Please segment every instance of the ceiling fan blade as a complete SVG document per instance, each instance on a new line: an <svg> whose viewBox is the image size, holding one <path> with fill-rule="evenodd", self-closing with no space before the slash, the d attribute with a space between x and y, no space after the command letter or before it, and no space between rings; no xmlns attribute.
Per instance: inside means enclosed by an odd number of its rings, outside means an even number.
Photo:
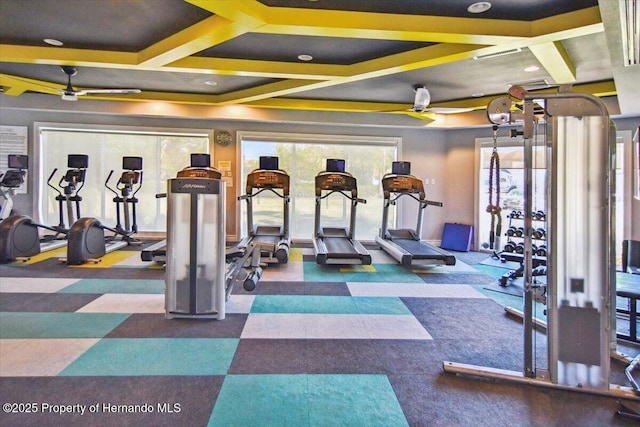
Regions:
<svg viewBox="0 0 640 427"><path fill-rule="evenodd" d="M430 113L431 112L439 114L453 114L469 112L475 110L472 108L465 108L445 107L436 107L427 109Z"/></svg>
<svg viewBox="0 0 640 427"><path fill-rule="evenodd" d="M78 95L103 94L134 94L142 92L140 89L85 89L83 90L79 90L74 92Z"/></svg>

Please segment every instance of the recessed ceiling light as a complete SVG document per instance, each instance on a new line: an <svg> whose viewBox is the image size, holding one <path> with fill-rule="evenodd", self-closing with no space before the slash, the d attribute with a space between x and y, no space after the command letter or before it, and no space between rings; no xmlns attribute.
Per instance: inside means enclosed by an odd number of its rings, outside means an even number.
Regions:
<svg viewBox="0 0 640 427"><path fill-rule="evenodd" d="M63 42L60 41L56 39L49 38L45 38L43 41L48 44L54 46L63 46Z"/></svg>
<svg viewBox="0 0 640 427"><path fill-rule="evenodd" d="M534 72L539 70L540 68L539 66L535 65L531 65L524 68L525 73L526 72Z"/></svg>
<svg viewBox="0 0 640 427"><path fill-rule="evenodd" d="M300 56L299 54L297 58L302 61L309 61L313 60L313 57L311 55L305 54L301 54Z"/></svg>
<svg viewBox="0 0 640 427"><path fill-rule="evenodd" d="M472 97L482 97L486 94L479 92L475 93L474 94L473 92Z"/></svg>
<svg viewBox="0 0 640 427"><path fill-rule="evenodd" d="M481 13L488 11L491 7L492 6L490 2L483 1L481 2L477 2L472 4L467 8L468 12L476 14Z"/></svg>
<svg viewBox="0 0 640 427"><path fill-rule="evenodd" d="M205 84L211 86L216 86L219 84L215 81L211 80L207 81L205 81Z"/></svg>

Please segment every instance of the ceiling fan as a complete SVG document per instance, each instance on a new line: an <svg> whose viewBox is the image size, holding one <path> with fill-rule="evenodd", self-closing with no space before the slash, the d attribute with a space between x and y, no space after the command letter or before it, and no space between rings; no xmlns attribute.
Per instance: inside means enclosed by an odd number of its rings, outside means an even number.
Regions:
<svg viewBox="0 0 640 427"><path fill-rule="evenodd" d="M78 72L77 68L70 66L61 66L62 71L68 76L68 82L66 88L62 89L55 89L60 94L62 99L66 101L76 101L79 95L102 94L131 94L140 93L141 89L89 89L75 90L71 83L71 77L76 75Z"/></svg>
<svg viewBox="0 0 640 427"><path fill-rule="evenodd" d="M413 86L415 94L413 105L409 110L418 113L430 112L440 114L452 114L472 111L472 108L452 108L440 107L428 108L431 100L431 96L429 90L424 85L418 84Z"/></svg>

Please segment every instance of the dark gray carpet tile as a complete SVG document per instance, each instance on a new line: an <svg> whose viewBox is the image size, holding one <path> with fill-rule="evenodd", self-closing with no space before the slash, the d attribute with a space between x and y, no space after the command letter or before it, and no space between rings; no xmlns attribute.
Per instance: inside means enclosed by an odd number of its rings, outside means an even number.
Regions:
<svg viewBox="0 0 640 427"><path fill-rule="evenodd" d="M298 373L321 374L349 374L386 373L379 353L380 349L374 341L364 340L302 340L286 339L272 340L244 339L240 342L230 369L230 374L287 374Z"/></svg>
<svg viewBox="0 0 640 427"><path fill-rule="evenodd" d="M589 426L598 427L612 425L626 426L635 424L618 418L614 415L617 405L616 400L611 398L548 389L540 387L517 385L512 383L441 373L422 375L393 375L389 378L410 426L502 426L506 427L521 426Z"/></svg>
<svg viewBox="0 0 640 427"><path fill-rule="evenodd" d="M0 379L0 402L34 402L39 404L39 412L34 414L3 413L0 419L3 426L119 426L206 426L223 382L223 376L167 376L161 377L43 377L20 378L4 377ZM57 414L41 410L44 403L52 405L98 405L96 413L74 414ZM151 405L153 412L122 413L108 412L108 408L114 405L145 405ZM161 412L162 407L172 407L173 413Z"/></svg>
<svg viewBox="0 0 640 427"><path fill-rule="evenodd" d="M337 296L351 296L347 286L345 282L311 282L289 281L260 281L257 287L254 291L248 292L241 286L234 287L232 294L259 295L314 295Z"/></svg>
<svg viewBox="0 0 640 427"><path fill-rule="evenodd" d="M74 312L101 296L103 294L68 294L46 293L3 293L0 299L0 311L5 312Z"/></svg>
<svg viewBox="0 0 640 427"><path fill-rule="evenodd" d="M438 372L441 361L441 354L438 350L438 344L432 340L371 340L370 345L378 358L382 373L391 375L400 374L422 374L430 372Z"/></svg>
<svg viewBox="0 0 640 427"><path fill-rule="evenodd" d="M521 323L506 316L502 307L489 299L439 298L402 298L403 302L431 335L435 339L503 339L507 337L522 337L522 327Z"/></svg>
<svg viewBox="0 0 640 427"><path fill-rule="evenodd" d="M264 340L260 339L242 339L237 348L233 360L229 369L229 374L303 374L308 372L308 357L305 340L277 339Z"/></svg>
<svg viewBox="0 0 640 427"><path fill-rule="evenodd" d="M485 285L492 283L495 279L483 273L418 273L416 274L426 283L458 284Z"/></svg>
<svg viewBox="0 0 640 427"><path fill-rule="evenodd" d="M314 374L363 374L384 373L384 369L374 340L309 340L307 349L307 353L309 360L308 372Z"/></svg>
<svg viewBox="0 0 640 427"><path fill-rule="evenodd" d="M225 319L221 321L213 319L165 319L164 314L133 314L109 333L106 338L221 338L239 338L247 318L247 314L227 314Z"/></svg>
<svg viewBox="0 0 640 427"><path fill-rule="evenodd" d="M44 261L30 265L8 264L0 265L0 277L36 277L59 278L98 278L131 279L163 279L164 273L163 269L145 268L94 268L72 267L67 266L53 259L49 259Z"/></svg>

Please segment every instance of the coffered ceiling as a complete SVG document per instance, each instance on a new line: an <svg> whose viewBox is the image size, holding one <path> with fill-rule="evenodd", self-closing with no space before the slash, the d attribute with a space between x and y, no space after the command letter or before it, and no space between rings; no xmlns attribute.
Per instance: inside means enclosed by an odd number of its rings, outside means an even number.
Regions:
<svg viewBox="0 0 640 427"><path fill-rule="evenodd" d="M242 105L270 109L396 114L412 116L417 121L434 119L434 114L465 109L482 110L493 97L503 95L511 84L519 84L531 90L555 90L561 84L572 84L575 90L603 96L615 96L623 86L626 94L618 98L621 114L640 115L638 85L639 67L621 67L620 26L616 0L490 0L490 8L484 13L469 13L470 0L0 0L0 85L5 99L33 92L60 98L59 91L67 86L67 77L59 66L75 66L79 72L71 78L74 89L140 88L137 94L96 94L80 96L75 108L81 110L84 99L144 102L160 100L173 103L201 105ZM424 85L432 95L428 112L412 112L415 85ZM59 39L63 46L46 45L43 39ZM300 60L300 55L308 55L311 60ZM538 66L532 72L524 69L530 66Z"/></svg>

